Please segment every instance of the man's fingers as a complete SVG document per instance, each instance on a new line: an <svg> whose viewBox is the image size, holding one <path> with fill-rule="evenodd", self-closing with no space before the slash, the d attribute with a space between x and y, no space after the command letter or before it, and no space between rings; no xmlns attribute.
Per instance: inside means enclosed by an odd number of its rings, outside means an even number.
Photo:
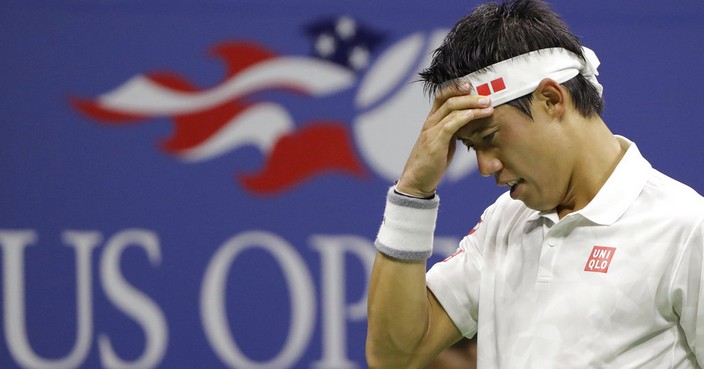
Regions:
<svg viewBox="0 0 704 369"><path fill-rule="evenodd" d="M468 95L471 91L471 85L467 82L462 82L458 83L451 83L437 91L436 95L434 100L437 107L441 106L446 100L452 97L457 96Z"/></svg>
<svg viewBox="0 0 704 369"><path fill-rule="evenodd" d="M485 118L493 114L493 109L490 104L486 107L479 107L467 109L450 111L450 113L441 119L435 127L438 129L442 130L441 140L449 139L456 134L459 129L473 121L478 119ZM434 127L429 127L427 128L431 129Z"/></svg>
<svg viewBox="0 0 704 369"><path fill-rule="evenodd" d="M425 123L424 128L427 129L443 122L448 117L457 115L459 113L462 117L469 116L472 120L486 115L486 111L471 113L467 113L468 110L479 110L491 107L491 103L489 98L485 96L473 95L468 95L472 87L467 83L451 84L445 87L438 92L435 98L434 107ZM465 124L470 121L466 120Z"/></svg>

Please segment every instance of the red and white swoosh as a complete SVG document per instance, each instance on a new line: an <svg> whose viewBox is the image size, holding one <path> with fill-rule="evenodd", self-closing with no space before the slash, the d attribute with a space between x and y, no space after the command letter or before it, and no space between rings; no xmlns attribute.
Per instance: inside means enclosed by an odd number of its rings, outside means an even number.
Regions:
<svg viewBox="0 0 704 369"><path fill-rule="evenodd" d="M200 111L256 92L275 88L290 89L314 96L324 95L339 91L352 85L355 77L352 72L335 64L311 58L295 57L280 57L260 62L233 76L213 88L201 91L184 91L165 86L146 75L139 75L130 79L115 89L99 96L93 101L97 108L137 116L170 116Z"/></svg>
<svg viewBox="0 0 704 369"><path fill-rule="evenodd" d="M354 85L356 76L352 71L333 63L307 57L279 57L256 44L237 42L217 46L213 51L225 61L228 72L223 82L211 88L199 89L178 75L167 73L139 74L116 88L93 99L72 99L73 106L82 113L105 124L122 125L151 118L170 117L174 126L172 136L160 141L160 148L172 155L189 162L208 160L246 145L257 147L265 156L265 166L257 172L237 175L237 179L248 191L265 194L281 191L322 172L335 171L364 177L366 170L358 159L347 129L344 123L331 121L308 122L303 128L298 128L290 114L281 104L253 99L251 95L259 91L274 90L290 91L314 97L335 93Z"/></svg>

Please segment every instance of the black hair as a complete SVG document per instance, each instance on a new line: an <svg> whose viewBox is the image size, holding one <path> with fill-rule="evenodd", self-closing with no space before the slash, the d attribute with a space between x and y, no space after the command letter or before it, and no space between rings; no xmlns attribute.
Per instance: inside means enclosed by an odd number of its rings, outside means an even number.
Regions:
<svg viewBox="0 0 704 369"><path fill-rule="evenodd" d="M435 94L443 83L486 68L495 63L533 51L546 48L559 47L569 50L584 59L579 39L568 28L564 21L541 0L515 0L499 3L490 2L481 5L460 20L447 35L439 48L435 50L431 65L419 74L427 93ZM562 84L570 93L576 109L584 116L603 113L604 101L594 86L581 75L577 76ZM532 93L506 103L531 116Z"/></svg>

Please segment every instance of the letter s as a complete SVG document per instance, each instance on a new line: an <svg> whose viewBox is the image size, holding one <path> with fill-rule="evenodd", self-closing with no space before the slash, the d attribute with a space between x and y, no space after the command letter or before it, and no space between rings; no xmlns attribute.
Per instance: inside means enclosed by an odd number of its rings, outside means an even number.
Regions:
<svg viewBox="0 0 704 369"><path fill-rule="evenodd" d="M147 230L132 229L119 232L109 239L101 258L100 271L102 287L110 301L127 315L140 324L145 333L145 348L142 356L133 361L124 361L115 354L109 337L103 333L99 335L98 340L101 362L104 367L110 369L124 369L151 368L155 367L161 362L166 350L168 338L168 327L163 312L156 303L141 291L136 289L127 282L120 271L120 262L123 251L129 246L138 246L144 249L152 265L158 265L161 261L160 247L157 235Z"/></svg>

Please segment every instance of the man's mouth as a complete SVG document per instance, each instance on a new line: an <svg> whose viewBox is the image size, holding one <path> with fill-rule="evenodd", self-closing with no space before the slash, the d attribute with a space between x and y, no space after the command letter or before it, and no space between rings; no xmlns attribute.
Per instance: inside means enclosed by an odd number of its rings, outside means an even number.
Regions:
<svg viewBox="0 0 704 369"><path fill-rule="evenodd" d="M519 178L504 183L503 185L509 187L511 192L513 192L519 184L523 183L524 181L523 179Z"/></svg>

